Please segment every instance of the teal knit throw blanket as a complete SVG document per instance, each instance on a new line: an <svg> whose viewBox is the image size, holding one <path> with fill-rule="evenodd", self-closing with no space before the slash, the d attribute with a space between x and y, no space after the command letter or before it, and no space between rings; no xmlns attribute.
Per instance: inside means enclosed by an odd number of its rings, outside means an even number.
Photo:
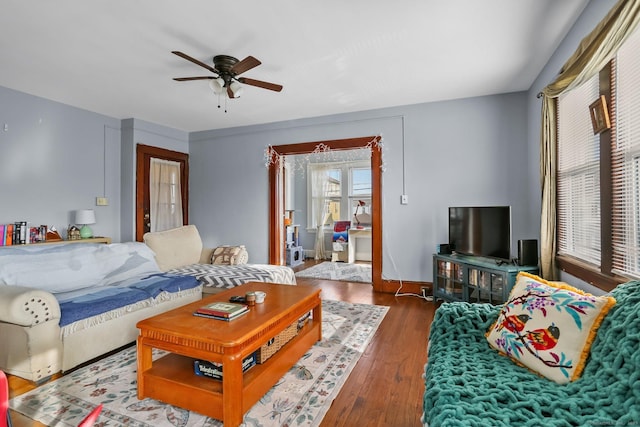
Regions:
<svg viewBox="0 0 640 427"><path fill-rule="evenodd" d="M500 307L485 304L445 303L437 309L431 328L428 361L425 369L424 422L431 427L458 426L615 426L640 425L640 282L630 282L619 286L611 293L617 301L600 326L582 376L570 384L560 385L517 365L510 359L490 348L484 335L498 315Z"/></svg>

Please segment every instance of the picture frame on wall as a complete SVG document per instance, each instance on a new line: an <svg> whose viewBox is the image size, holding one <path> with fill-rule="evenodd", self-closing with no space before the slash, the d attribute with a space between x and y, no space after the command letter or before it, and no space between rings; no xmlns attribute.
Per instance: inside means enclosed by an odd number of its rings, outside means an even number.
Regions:
<svg viewBox="0 0 640 427"><path fill-rule="evenodd" d="M589 106L590 113L594 135L600 134L606 130L610 129L611 125L607 107L606 99L604 95L600 95L600 97Z"/></svg>

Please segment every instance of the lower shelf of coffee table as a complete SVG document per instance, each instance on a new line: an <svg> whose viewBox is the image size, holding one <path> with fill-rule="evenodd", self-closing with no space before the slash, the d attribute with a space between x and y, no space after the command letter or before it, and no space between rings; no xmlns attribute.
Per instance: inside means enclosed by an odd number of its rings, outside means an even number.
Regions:
<svg viewBox="0 0 640 427"><path fill-rule="evenodd" d="M193 358L171 353L154 361L151 368L143 373L145 397L149 397L200 413L207 416L221 420L223 418L222 407L222 381L194 374ZM311 321L301 329L297 336L287 343L264 363L256 365L243 374L243 413L249 410L308 350L317 340L321 326L318 322Z"/></svg>

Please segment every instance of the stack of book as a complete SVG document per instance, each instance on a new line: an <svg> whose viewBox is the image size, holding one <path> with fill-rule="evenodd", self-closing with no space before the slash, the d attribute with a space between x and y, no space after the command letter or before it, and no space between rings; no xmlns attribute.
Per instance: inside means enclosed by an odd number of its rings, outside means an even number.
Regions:
<svg viewBox="0 0 640 427"><path fill-rule="evenodd" d="M243 304L227 302L215 302L199 307L194 313L194 315L204 317L228 321L235 319L247 313L249 310L248 306Z"/></svg>
<svg viewBox="0 0 640 427"><path fill-rule="evenodd" d="M18 222L7 224L0 224L0 246L8 246L42 242L46 240L47 228L46 224L38 227L30 227L26 221L18 221Z"/></svg>

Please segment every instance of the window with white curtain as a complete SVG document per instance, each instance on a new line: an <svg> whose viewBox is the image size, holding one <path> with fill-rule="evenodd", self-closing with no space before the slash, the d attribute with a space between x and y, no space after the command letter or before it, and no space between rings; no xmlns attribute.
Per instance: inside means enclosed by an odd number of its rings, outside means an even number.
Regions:
<svg viewBox="0 0 640 427"><path fill-rule="evenodd" d="M558 254L568 256L586 264L586 268L578 267L578 272L585 271L583 279L588 276L589 267L607 277L616 276L640 278L640 31L636 30L634 34L628 39L608 66L588 82L566 94L558 99L558 173L557 177L558 211ZM599 135L593 135L589 106L602 94L608 99L608 109L611 120L611 130Z"/></svg>
<svg viewBox="0 0 640 427"><path fill-rule="evenodd" d="M183 225L182 204L181 186L180 179L181 174L180 167L180 163L156 158L151 158L150 163L149 175L150 197L150 232L161 231L179 227Z"/></svg>
<svg viewBox="0 0 640 427"><path fill-rule="evenodd" d="M359 209L359 213L370 213L372 184L371 183L371 176L370 161L356 161L352 162L318 163L308 163L308 187L307 192L309 196L307 201L308 207L308 229L317 228L318 220L315 207L317 203L322 203L326 198L326 204L330 222L341 220L351 220L355 211L356 206L361 199L367 204ZM326 173L328 181L326 189L326 196L322 196L322 189L314 187L313 183L319 181L313 178L319 173Z"/></svg>

